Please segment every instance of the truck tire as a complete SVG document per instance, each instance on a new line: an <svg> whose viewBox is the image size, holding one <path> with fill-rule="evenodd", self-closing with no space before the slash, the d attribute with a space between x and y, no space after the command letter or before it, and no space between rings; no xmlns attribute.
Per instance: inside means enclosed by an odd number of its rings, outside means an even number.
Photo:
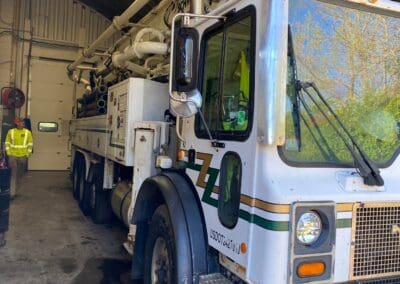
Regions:
<svg viewBox="0 0 400 284"><path fill-rule="evenodd" d="M145 247L144 274L144 284L157 283L176 283L175 267L176 261L175 237L174 236L171 221L168 210L166 205L163 204L157 208L152 217L149 226L148 236Z"/></svg>
<svg viewBox="0 0 400 284"><path fill-rule="evenodd" d="M73 197L77 200L79 195L79 189L80 175L81 171L80 169L81 165L80 160L81 162L81 157L78 155L75 159L73 168L72 179L72 184L73 188L72 193L73 193Z"/></svg>
<svg viewBox="0 0 400 284"><path fill-rule="evenodd" d="M94 169L92 181L88 187L87 192L90 214L93 222L97 224L111 223L112 213L110 197L110 190L103 190L103 180L102 167L97 167Z"/></svg>
<svg viewBox="0 0 400 284"><path fill-rule="evenodd" d="M82 208L84 199L83 200L85 190L87 186L86 177L86 167L85 163L81 163L81 164L79 167L79 186L77 192L77 200L80 207Z"/></svg>
<svg viewBox="0 0 400 284"><path fill-rule="evenodd" d="M142 184L137 197L131 223L137 225L132 262L132 279L146 279L145 283L151 283L155 276L155 271L167 271L166 276L159 279L161 283L199 283L201 275L205 275L215 270L208 266L208 252L206 228L202 213L201 204L194 186L188 177L179 172L166 171L145 180ZM157 253L162 247L166 251L164 259L171 259L163 265L163 269L154 268L156 261L151 261L159 255L162 263L162 253Z"/></svg>
<svg viewBox="0 0 400 284"><path fill-rule="evenodd" d="M92 205L91 207L92 199L92 188L94 185L95 180L94 179L94 175L98 169L98 164L91 164L89 170L88 179L87 177L86 185L83 192L82 200L79 205L80 205L81 210L86 216L90 215L92 210L91 211Z"/></svg>

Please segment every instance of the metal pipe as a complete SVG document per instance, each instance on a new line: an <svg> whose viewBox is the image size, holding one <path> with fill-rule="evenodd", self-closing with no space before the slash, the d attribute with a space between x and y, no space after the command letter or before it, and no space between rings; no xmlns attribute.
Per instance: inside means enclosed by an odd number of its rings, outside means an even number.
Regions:
<svg viewBox="0 0 400 284"><path fill-rule="evenodd" d="M71 80L79 84L80 83L84 84L85 86L85 90L89 92L93 91L92 90L90 86L90 82L88 80L81 78L75 74L76 75L70 76L70 78Z"/></svg>
<svg viewBox="0 0 400 284"><path fill-rule="evenodd" d="M199 15L203 14L203 1L201 0L192 0L191 2L190 13L194 14L198 14Z"/></svg>
<svg viewBox="0 0 400 284"><path fill-rule="evenodd" d="M165 43L149 42L144 42L140 43L137 43L135 47L135 51L138 58L142 58L145 54L166 55L168 52L169 46Z"/></svg>
<svg viewBox="0 0 400 284"><path fill-rule="evenodd" d="M112 61L114 65L120 68L126 68L126 61L130 60L136 57L141 58L146 54L160 54L165 55L168 50L168 45L163 43L165 38L161 31L151 28L144 28L138 32L132 45L126 47L122 53L118 51L113 53L112 57ZM156 36L159 42L147 41L149 42L143 42L142 39L146 33L152 36Z"/></svg>
<svg viewBox="0 0 400 284"><path fill-rule="evenodd" d="M127 69L139 75L145 76L146 74L147 73L145 68L137 64L128 61L126 64L126 69Z"/></svg>
<svg viewBox="0 0 400 284"><path fill-rule="evenodd" d="M32 15L32 0L30 0L29 3L29 15L28 13L29 21L29 45L27 61L27 80L28 78L27 86L27 90L26 95L27 93L26 102L26 117L30 119L31 113L31 99L32 79L31 71L32 51L33 44L32 40L33 36ZM75 98L73 100L75 103Z"/></svg>
<svg viewBox="0 0 400 284"><path fill-rule="evenodd" d="M103 57L101 56L107 57L111 57L111 54L107 53L103 53L95 52L92 54L98 56Z"/></svg>
<svg viewBox="0 0 400 284"><path fill-rule="evenodd" d="M82 55L66 68L69 72L73 72L79 64L81 64L87 57L91 57L98 47L106 41L115 33L119 31L129 23L129 19L133 16L151 0L137 0L131 4L120 16L114 17L113 22L89 47L85 49Z"/></svg>
<svg viewBox="0 0 400 284"><path fill-rule="evenodd" d="M139 30L137 29L143 28L147 28L150 26L146 25L137 23L129 23L126 25L132 28L117 40L112 47L108 48L106 52L110 54L114 52L119 48L121 48L126 45L129 45L129 40L131 40L133 34ZM171 0L162 0L159 4L148 13L143 19L145 19L151 15L158 15L158 13L165 11L167 5L169 5ZM107 77L106 81L112 81L117 77L113 74L111 74L111 70L115 68L112 64L109 68L106 67L97 72L97 75L102 75ZM167 29L161 32L166 36L170 36L170 33Z"/></svg>
<svg viewBox="0 0 400 284"><path fill-rule="evenodd" d="M115 81L113 80L117 79L117 76L112 72L108 73L104 78L104 80L107 82Z"/></svg>
<svg viewBox="0 0 400 284"><path fill-rule="evenodd" d="M96 71L99 69L95 67L85 66L80 65L75 68L78 70L87 70Z"/></svg>
<svg viewBox="0 0 400 284"><path fill-rule="evenodd" d="M105 100L100 99L98 100L97 101L97 107L100 108L105 108L107 103L106 102Z"/></svg>
<svg viewBox="0 0 400 284"><path fill-rule="evenodd" d="M98 89L101 94L106 94L108 90L107 86L104 82L100 84L99 83Z"/></svg>
<svg viewBox="0 0 400 284"><path fill-rule="evenodd" d="M142 29L136 34L134 42L140 42L145 34L149 33L152 35L157 37L160 43L164 41L164 36L161 31L158 30L153 28L145 28L143 29Z"/></svg>

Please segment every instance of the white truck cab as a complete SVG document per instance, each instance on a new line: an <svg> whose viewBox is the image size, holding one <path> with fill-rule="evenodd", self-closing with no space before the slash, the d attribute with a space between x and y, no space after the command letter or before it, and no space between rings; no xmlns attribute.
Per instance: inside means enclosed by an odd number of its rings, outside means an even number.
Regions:
<svg viewBox="0 0 400 284"><path fill-rule="evenodd" d="M331 283L372 281L400 279L400 193L399 189L400 103L399 25L400 5L397 1L230 0L226 1L192 1L192 11L167 9L171 25L160 28L157 20L148 20L159 33L152 31L158 43L138 56L139 42L111 54L122 70L130 70L132 77L121 83L108 85L108 109L97 126L85 127L80 126L87 118L75 119L74 146L74 188L80 204L101 220L111 207L129 226L128 246L133 254L132 275L149 283ZM169 58L152 68L139 66L147 57L162 53ZM164 49L165 37L170 37L170 49ZM77 64L72 64L68 70L72 73ZM160 80L163 71L168 80Z"/></svg>

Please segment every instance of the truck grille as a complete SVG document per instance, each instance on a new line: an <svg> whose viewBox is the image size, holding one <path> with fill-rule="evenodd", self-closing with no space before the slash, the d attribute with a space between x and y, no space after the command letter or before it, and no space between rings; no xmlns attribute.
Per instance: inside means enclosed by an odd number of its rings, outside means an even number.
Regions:
<svg viewBox="0 0 400 284"><path fill-rule="evenodd" d="M351 250L350 273L353 280L381 277L395 276L400 275L400 203L373 203L367 204L357 203L353 209L352 240Z"/></svg>

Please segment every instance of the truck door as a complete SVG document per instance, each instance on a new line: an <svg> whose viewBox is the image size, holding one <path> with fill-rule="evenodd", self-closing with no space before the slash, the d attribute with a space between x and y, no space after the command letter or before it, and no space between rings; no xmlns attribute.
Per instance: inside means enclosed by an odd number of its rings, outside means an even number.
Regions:
<svg viewBox="0 0 400 284"><path fill-rule="evenodd" d="M255 7L251 6L246 7L242 5L233 13L229 14L225 22L218 22L206 27L202 35L199 69L199 82L198 87L202 95L202 110L205 124L199 115L183 120L182 135L185 141L181 145L191 155L195 152L195 162L189 165L188 173L196 185L202 204L205 216L209 244L241 266L247 267L247 245L249 240L250 222L249 204L245 205L242 201L248 199L252 195L255 152L255 135L253 129L254 114L253 110L254 104L255 30L256 16ZM216 143L211 143L209 132Z"/></svg>

